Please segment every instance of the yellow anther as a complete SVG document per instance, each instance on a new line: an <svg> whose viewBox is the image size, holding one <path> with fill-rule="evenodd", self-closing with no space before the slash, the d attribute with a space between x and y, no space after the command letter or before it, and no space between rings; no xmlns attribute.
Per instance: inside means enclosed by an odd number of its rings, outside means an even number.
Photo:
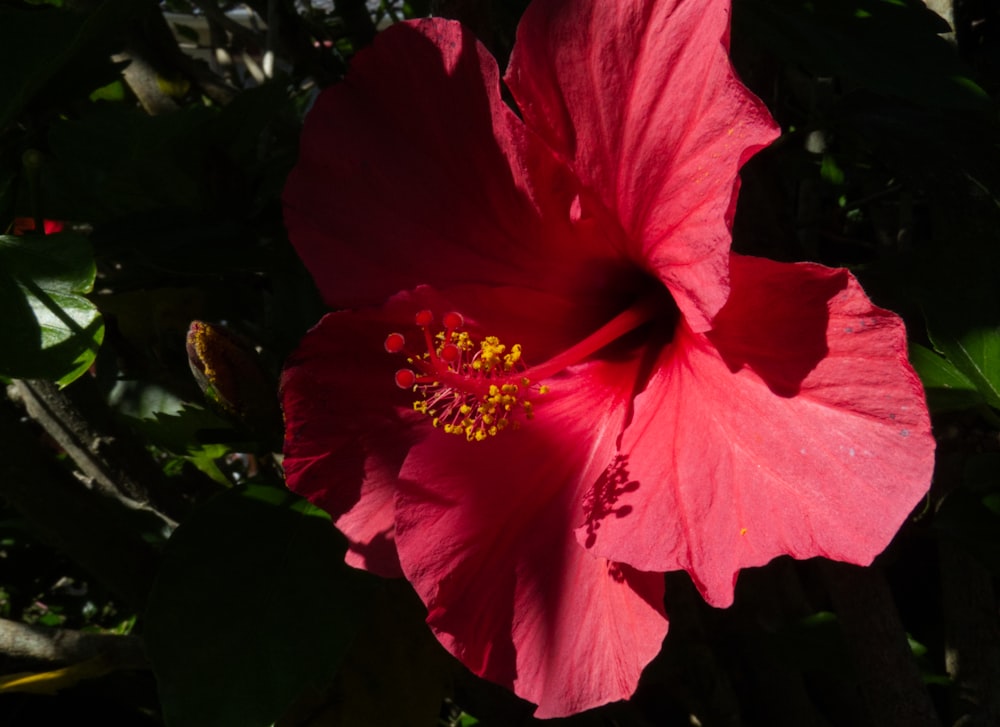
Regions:
<svg viewBox="0 0 1000 727"><path fill-rule="evenodd" d="M443 318L443 330L433 331L430 327L434 317L430 311L421 311L416 318L417 325L422 328L429 351L418 355L411 351L393 350L389 353L402 353L410 365L405 388L410 388L421 397L412 403L413 411L430 417L432 426L450 434L463 435L467 441L483 441L506 429L518 429L521 421L534 418L534 403L527 398L548 389L531 385L520 344L506 345L495 335L476 340L467 332L458 330L463 324L461 314L448 312ZM399 386L400 375L397 371L396 381Z"/></svg>
<svg viewBox="0 0 1000 727"><path fill-rule="evenodd" d="M504 366L506 371L511 371L520 360L522 350L520 344L514 344L511 348L511 352L504 356Z"/></svg>

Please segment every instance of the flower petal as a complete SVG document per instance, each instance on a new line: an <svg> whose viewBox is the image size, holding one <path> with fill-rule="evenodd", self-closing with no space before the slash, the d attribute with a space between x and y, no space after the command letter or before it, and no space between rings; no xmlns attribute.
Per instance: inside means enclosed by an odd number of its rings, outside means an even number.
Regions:
<svg viewBox="0 0 1000 727"><path fill-rule="evenodd" d="M436 432L414 448L404 465L397 503L397 541L404 572L429 608L428 621L444 645L474 672L513 689L519 695L538 704L537 717L561 716L632 695L643 667L658 651L667 626L662 607L662 575L641 573L590 555L574 540L573 529L582 521L581 494L613 453L627 408L636 364L586 363L552 382L553 389L538 402L536 419L484 442L474 443Z"/></svg>
<svg viewBox="0 0 1000 727"><path fill-rule="evenodd" d="M725 303L731 221L738 169L754 152L774 139L778 131L764 106L736 78L728 57L729 0L686 1L682 0L576 0L569 2L538 0L528 7L520 25L506 80L529 127L540 134L620 223L631 246L630 255L657 274L670 289L689 324L695 331L707 330L711 318Z"/></svg>
<svg viewBox="0 0 1000 727"><path fill-rule="evenodd" d="M396 24L378 35L372 47L357 54L345 81L322 92L306 119L298 163L288 179L283 198L290 239L332 307L377 305L396 292L424 284L446 287L449 283L512 284L555 292L603 289L626 270L624 257L599 233L572 217L579 184L501 100L496 62L469 32L453 21L430 19Z"/></svg>
<svg viewBox="0 0 1000 727"><path fill-rule="evenodd" d="M732 296L707 335L684 330L662 355L647 389L635 401L635 415L623 437L620 459L621 474L609 484L600 481L589 499L591 516L577 536L596 553L647 570L687 570L710 604L729 606L738 570L787 554L797 558L820 556L865 565L883 550L928 487L933 467L934 444L921 385L906 359L905 331L898 316L873 306L850 273L810 264L787 264L733 255Z"/></svg>
<svg viewBox="0 0 1000 727"><path fill-rule="evenodd" d="M383 341L392 328L398 304L385 310L328 314L307 334L287 363L281 381L281 395L286 425L283 466L288 487L331 514L337 527L348 537L349 548L346 560L351 565L388 577L401 576L394 543L394 491L397 475L413 437L407 419L398 413L391 389L397 362L385 353Z"/></svg>
<svg viewBox="0 0 1000 727"><path fill-rule="evenodd" d="M465 285L441 293L425 285L397 295L382 307L328 314L307 335L285 365L281 393L286 425L284 468L288 486L333 515L335 524L349 539L348 564L388 576L401 576L394 546L394 494L400 468L410 446L422 436L443 436L432 430L428 419L411 411L414 395L395 386L394 373L407 365L402 357L388 354L383 346L387 335L394 332L416 333L415 312L428 309L440 316L455 309L465 317L465 328L481 337L494 334L507 344L520 343L528 364L540 362L587 334L609 316L603 304L576 301L532 290Z"/></svg>

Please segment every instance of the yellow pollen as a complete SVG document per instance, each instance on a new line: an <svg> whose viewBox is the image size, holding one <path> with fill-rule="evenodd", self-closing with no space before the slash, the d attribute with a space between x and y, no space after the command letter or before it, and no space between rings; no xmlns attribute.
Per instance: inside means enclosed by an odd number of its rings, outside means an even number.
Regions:
<svg viewBox="0 0 1000 727"><path fill-rule="evenodd" d="M388 354L402 354L409 367L396 370L395 386L413 391L419 398L412 403L413 411L431 417L432 425L447 433L466 437L466 441L482 441L508 429L517 429L524 422L534 418L536 398L549 393L549 387L532 383L547 379L596 353L609 344L649 321L667 315L677 317L677 309L665 291L658 289L639 299L587 336L543 362L529 367L525 364L521 344L506 345L495 335L478 339L464 329L464 318L456 312L447 312L433 332L434 316L429 310L419 311L414 318L425 348L425 353L419 353L408 347L404 334L392 332L383 343Z"/></svg>
<svg viewBox="0 0 1000 727"><path fill-rule="evenodd" d="M433 317L429 311L422 311L415 317L428 351L421 354L406 349L402 334L392 334L386 342L386 350L392 353L402 353L411 369L403 369L396 373L396 385L413 390L419 397L412 405L414 411L429 416L433 426L447 433L463 436L470 442L483 441L507 429L517 429L521 423L534 418L534 403L530 398L548 391L548 387L533 386L526 373L521 344L508 346L495 336L486 336L477 342L468 332L459 330L464 321L458 313L447 313L442 320L444 330L431 332Z"/></svg>

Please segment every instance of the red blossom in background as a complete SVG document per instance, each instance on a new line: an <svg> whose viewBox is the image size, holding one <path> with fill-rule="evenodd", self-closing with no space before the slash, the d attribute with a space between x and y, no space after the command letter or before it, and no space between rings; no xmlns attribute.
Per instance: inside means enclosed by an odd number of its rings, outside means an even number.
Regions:
<svg viewBox="0 0 1000 727"><path fill-rule="evenodd" d="M21 235L35 231L36 227L34 219L26 217L17 217L14 220L11 232L14 235ZM43 228L44 234L55 234L63 231L65 225L62 221L50 220L43 220Z"/></svg>
<svg viewBox="0 0 1000 727"><path fill-rule="evenodd" d="M561 716L630 695L666 633L662 571L685 569L712 605L729 605L738 571L783 554L869 563L886 545L929 484L934 449L922 390L906 359L904 330L898 317L873 306L847 271L729 255L738 167L777 134L766 109L735 78L728 59L729 2L537 0L523 17L505 80L521 116L503 103L496 63L469 33L451 21L429 20L393 26L356 57L346 81L322 93L306 122L299 161L283 196L290 237L334 312L313 328L286 366L282 391L286 420L285 466L289 487L331 512L350 543L348 562L386 576L406 575L428 608L428 622L442 643L471 669L538 704L539 717Z"/></svg>

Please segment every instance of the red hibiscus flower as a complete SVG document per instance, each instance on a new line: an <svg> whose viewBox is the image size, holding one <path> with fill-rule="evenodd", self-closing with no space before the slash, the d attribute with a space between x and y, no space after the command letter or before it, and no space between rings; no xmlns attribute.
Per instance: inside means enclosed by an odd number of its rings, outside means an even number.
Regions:
<svg viewBox="0 0 1000 727"><path fill-rule="evenodd" d="M740 164L777 134L766 109L735 78L728 59L729 0L628 0L621 2L536 0L523 17L505 82L515 108L503 101L497 64L469 33L450 21L428 20L394 26L356 57L346 81L322 93L306 121L301 154L284 196L289 236L332 308L288 362L281 386L287 425L285 466L289 486L330 512L350 541L349 562L382 575L407 577L428 608L428 622L441 642L470 668L538 704L538 717L560 716L629 696L666 633L662 571L685 569L712 605L729 605L738 571L783 554L867 563L883 549L929 484L933 446L921 388L907 361L900 319L873 306L847 271L729 255L730 229Z"/></svg>

